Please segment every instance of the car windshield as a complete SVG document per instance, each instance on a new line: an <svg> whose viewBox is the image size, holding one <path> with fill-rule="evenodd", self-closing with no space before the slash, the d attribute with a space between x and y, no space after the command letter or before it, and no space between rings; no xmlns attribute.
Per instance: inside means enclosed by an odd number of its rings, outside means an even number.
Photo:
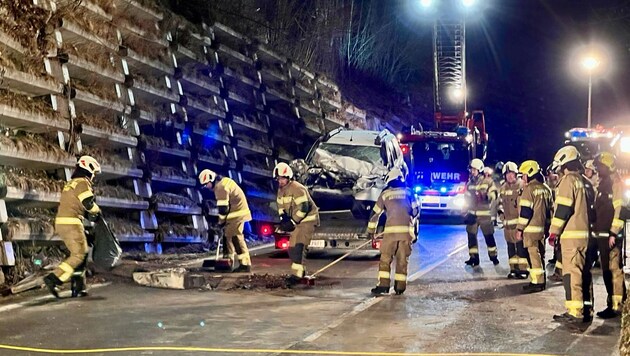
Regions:
<svg viewBox="0 0 630 356"><path fill-rule="evenodd" d="M468 153L461 144L457 143L423 142L418 142L413 144L412 149L414 161L414 166L416 170L441 168L439 169L465 170L468 164Z"/></svg>
<svg viewBox="0 0 630 356"><path fill-rule="evenodd" d="M326 143L321 143L318 148L318 149L326 151L329 153L340 156L344 156L354 158L363 161L375 164L382 164L380 153L380 147L376 146L363 146L349 145Z"/></svg>

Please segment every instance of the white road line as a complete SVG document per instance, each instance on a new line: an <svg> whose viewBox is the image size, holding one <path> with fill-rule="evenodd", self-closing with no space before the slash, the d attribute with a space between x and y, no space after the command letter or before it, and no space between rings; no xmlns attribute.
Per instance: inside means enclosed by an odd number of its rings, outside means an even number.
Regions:
<svg viewBox="0 0 630 356"><path fill-rule="evenodd" d="M0 313L28 306L34 304L35 302L47 299L53 299L54 297L48 294L46 295L30 299L27 301L16 303L6 305L0 307ZM99 284L89 285L90 289L94 289L112 284L109 282ZM59 300L62 301L65 297Z"/></svg>
<svg viewBox="0 0 630 356"><path fill-rule="evenodd" d="M358 304L350 311L343 314L331 323L311 334L302 340L294 343L285 348L287 350L301 342L313 342L328 332L334 329L350 318L370 308L386 298L387 297L371 297ZM467 247L467 244L459 245L444 258L437 262L425 267L418 271L408 278L409 283L410 282L423 276L447 261L449 258Z"/></svg>
<svg viewBox="0 0 630 356"><path fill-rule="evenodd" d="M467 244L463 244L458 246L452 251L443 259L436 262L428 266L427 266L408 277L408 282L412 282L419 278L428 273L439 266L447 261L451 257L461 251L467 248Z"/></svg>

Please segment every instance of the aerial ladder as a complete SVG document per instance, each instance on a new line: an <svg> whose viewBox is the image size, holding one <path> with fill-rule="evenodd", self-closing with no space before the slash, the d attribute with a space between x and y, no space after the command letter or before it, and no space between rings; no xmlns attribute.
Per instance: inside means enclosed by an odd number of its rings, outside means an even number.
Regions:
<svg viewBox="0 0 630 356"><path fill-rule="evenodd" d="M487 150L488 136L486 130L484 113L480 110L468 111L467 102L466 69L466 36L465 21L463 15L454 13L448 13L435 21L433 31L434 93L434 117L435 131L451 131L460 130L464 127L470 131L472 145L471 158L485 159Z"/></svg>

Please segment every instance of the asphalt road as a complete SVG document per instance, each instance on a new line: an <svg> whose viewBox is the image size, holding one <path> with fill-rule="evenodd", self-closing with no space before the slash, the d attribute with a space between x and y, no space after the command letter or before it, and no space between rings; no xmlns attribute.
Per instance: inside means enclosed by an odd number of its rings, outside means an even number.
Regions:
<svg viewBox="0 0 630 356"><path fill-rule="evenodd" d="M508 267L502 231L497 231L501 264L496 267L487 259L483 237L480 241L482 264L476 269L464 268L463 262L467 257L465 228L460 225L422 225L420 242L415 245L410 263L408 291L402 296L370 297L369 290L375 285L378 261L370 253L350 258L326 271L313 287L301 286L294 289L263 289L222 291L153 289L119 281L92 289L90 298L57 300L43 294L23 300L0 304L0 355L38 354L72 350L80 354L186 355L203 353L216 355L333 354L369 355L470 353L493 354L613 355L618 350L619 320L606 321L596 320L583 332L572 331L552 321L552 314L563 312L563 290L561 285L550 285L546 292L530 295L521 295L521 286L527 282L507 280ZM290 264L282 253L254 257L254 267L257 274L287 272ZM340 253L313 255L307 263L311 271L325 265ZM605 307L605 295L600 273L596 271L596 311ZM1 348L8 345L27 347L21 350Z"/></svg>

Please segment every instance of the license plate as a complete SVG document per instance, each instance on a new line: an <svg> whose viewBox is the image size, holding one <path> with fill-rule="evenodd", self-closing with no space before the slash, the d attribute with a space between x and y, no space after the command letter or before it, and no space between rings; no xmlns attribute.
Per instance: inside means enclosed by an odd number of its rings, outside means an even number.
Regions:
<svg viewBox="0 0 630 356"><path fill-rule="evenodd" d="M309 247L318 248L324 248L325 246L325 241L323 240L311 240Z"/></svg>
<svg viewBox="0 0 630 356"><path fill-rule="evenodd" d="M436 204L440 202L440 198L436 196L424 196L426 197L422 197L422 203Z"/></svg>

